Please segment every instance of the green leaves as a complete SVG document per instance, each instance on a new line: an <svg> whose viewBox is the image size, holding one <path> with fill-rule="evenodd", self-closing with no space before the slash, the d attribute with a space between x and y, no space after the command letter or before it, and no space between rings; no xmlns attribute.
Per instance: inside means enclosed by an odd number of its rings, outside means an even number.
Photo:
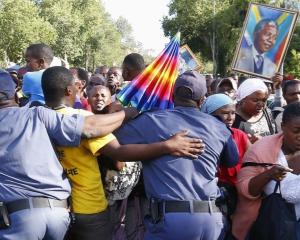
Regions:
<svg viewBox="0 0 300 240"><path fill-rule="evenodd" d="M294 49L291 50L291 55L289 59L289 61L287 65L285 65L285 70L291 75L298 79L300 79L300 51L297 51Z"/></svg>
<svg viewBox="0 0 300 240"><path fill-rule="evenodd" d="M0 0L0 27L1 31L0 46L0 58L7 61L24 62L24 51L31 43L42 42L48 44L53 48L55 55L67 59L71 65L80 66L93 69L98 65L104 64L111 65L120 65L125 54L124 46L121 41L121 33L119 33L116 25L107 13L106 13L101 1L95 0L66 0L62 1L52 0Z"/></svg>
<svg viewBox="0 0 300 240"><path fill-rule="evenodd" d="M214 74L219 73L223 75L230 71L230 66L239 37L246 14L250 0L171 0L169 7L169 16L163 17L163 28L166 36L173 36L180 28L181 34L181 45L187 43L195 53L200 52L204 62L215 61L214 70ZM278 0L257 0L256 3L272 4L273 6L282 7L288 2L289 6L295 5L291 4L292 0L288 1ZM291 46L288 50L295 49L300 53L300 42L298 44L293 44L296 35L300 33L300 28L297 28L292 40ZM288 54L287 62L287 66L290 66L289 62L290 54ZM288 69L292 69L291 65ZM294 3L299 2L295 0Z"/></svg>
<svg viewBox="0 0 300 240"><path fill-rule="evenodd" d="M12 61L18 62L18 61L22 60L24 51L27 46L32 43L37 42L44 42L50 44L54 42L57 36L55 30L51 24L39 16L39 12L37 7L32 1L28 0L3 0L1 5L0 12L0 28L1 30L0 47L7 55L8 58Z"/></svg>

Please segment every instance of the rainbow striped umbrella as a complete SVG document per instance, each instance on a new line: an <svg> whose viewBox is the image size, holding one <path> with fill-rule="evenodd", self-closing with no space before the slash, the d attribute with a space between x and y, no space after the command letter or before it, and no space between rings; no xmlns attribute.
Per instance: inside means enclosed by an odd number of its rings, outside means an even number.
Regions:
<svg viewBox="0 0 300 240"><path fill-rule="evenodd" d="M140 74L131 82L121 90L117 96L117 99L125 106L130 105L137 108L140 111L144 111L154 109L165 109L174 107L172 96L173 94L173 87L178 74L179 56L180 37L180 33L177 33L176 35L152 63Z"/></svg>

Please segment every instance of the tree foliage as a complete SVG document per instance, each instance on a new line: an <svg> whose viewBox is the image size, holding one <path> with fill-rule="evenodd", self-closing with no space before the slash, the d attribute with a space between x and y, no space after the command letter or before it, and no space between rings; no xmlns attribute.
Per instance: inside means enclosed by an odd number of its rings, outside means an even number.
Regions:
<svg viewBox="0 0 300 240"><path fill-rule="evenodd" d="M54 26L58 33L58 38L53 47L53 48L57 53L66 58L73 64L87 67L94 69L97 64L105 64L110 65L114 63L120 63L122 54L121 43L121 37L116 27L105 10L101 2L96 0L67 0L63 1L49 0L44 0L39 3L42 15Z"/></svg>
<svg viewBox="0 0 300 240"><path fill-rule="evenodd" d="M104 8L101 0L66 0L62 1L52 0L0 0L0 26L1 30L0 47L0 58L6 60L17 62L24 61L23 57L24 51L30 44L37 42L43 42L50 45L53 49L56 55L67 60L73 65L93 69L98 65L120 65L126 52L125 49L132 49L132 44L136 44L132 36L124 42L122 42L123 36L117 23L114 22ZM131 29L131 27L128 23L126 28Z"/></svg>
<svg viewBox="0 0 300 240"><path fill-rule="evenodd" d="M163 28L166 36L173 36L179 29L181 32L182 40L182 44L188 44L195 53L200 52L205 62L206 61L214 61L214 74L218 73L225 74L229 71L235 50L246 14L250 0L172 0L169 5L169 16L164 17L163 22ZM282 7L285 2L282 0L258 0L257 3L272 4L273 6Z"/></svg>
<svg viewBox="0 0 300 240"><path fill-rule="evenodd" d="M285 67L286 72L288 72L288 73L296 78L300 79L300 51L296 51L295 49L292 49L290 55L289 64L286 66Z"/></svg>
<svg viewBox="0 0 300 240"><path fill-rule="evenodd" d="M51 44L56 40L57 36L55 28L48 22L43 19L39 14L39 10L32 1L28 0L3 0L0 4L0 27L1 31L0 44L0 49L2 50L2 54L10 60L16 62L21 60L23 56L25 48L31 43L40 42Z"/></svg>
<svg viewBox="0 0 300 240"><path fill-rule="evenodd" d="M284 71L287 73L289 73L294 76L300 79L300 23L297 24L299 25L297 25L292 39L289 47L289 51L287 53L286 60L284 66Z"/></svg>
<svg viewBox="0 0 300 240"><path fill-rule="evenodd" d="M51 46L58 55L68 59L72 61L76 57L81 55L80 47L80 42L81 36L79 36L80 27L83 23L83 22L78 13L78 10L73 8L73 0L55 1L57 0L44 0L39 2L37 6L38 6L40 10L40 15L54 27L57 33L57 38L55 42Z"/></svg>

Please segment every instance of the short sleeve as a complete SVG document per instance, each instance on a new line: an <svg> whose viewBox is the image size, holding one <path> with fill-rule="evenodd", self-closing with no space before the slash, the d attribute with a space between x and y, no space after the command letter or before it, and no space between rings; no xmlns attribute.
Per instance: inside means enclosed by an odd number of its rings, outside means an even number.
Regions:
<svg viewBox="0 0 300 240"><path fill-rule="evenodd" d="M109 134L105 136L100 138L84 139L82 142L83 146L87 149L94 155L96 156L99 155L99 150L107 144L117 138L112 134Z"/></svg>
<svg viewBox="0 0 300 240"><path fill-rule="evenodd" d="M267 168L261 167L247 166L249 167L242 167L238 173L238 178L236 186L239 193L245 197L246 198L252 200L258 199L262 196L260 195L256 196L252 196L249 192L249 183L252 178L264 172ZM243 159L243 162L259 162L258 160L258 156L255 149L252 145L246 153Z"/></svg>
<svg viewBox="0 0 300 240"><path fill-rule="evenodd" d="M75 115L69 116L58 113L53 110L48 109L43 107L39 107L35 109L39 118L41 122L43 122L47 130L49 136L55 145L62 146L77 146L80 144L81 138L84 122L84 117L79 115Z"/></svg>
<svg viewBox="0 0 300 240"><path fill-rule="evenodd" d="M141 127L143 123L143 116L141 116L136 119L131 121L124 125L115 132L114 133L120 143L120 144L124 145L125 144L134 144L145 143L145 139L139 130L139 129L144 129L142 128ZM144 126L147 126L147 124L144 124Z"/></svg>
<svg viewBox="0 0 300 240"><path fill-rule="evenodd" d="M30 97L30 88L31 84L30 79L29 79L27 74L25 74L23 80L22 90L23 94L27 97Z"/></svg>
<svg viewBox="0 0 300 240"><path fill-rule="evenodd" d="M299 204L300 202L300 187L299 183L300 179L300 175L296 175L291 173L287 173L287 176L282 180L281 185L281 190L283 198L289 202L295 204Z"/></svg>
<svg viewBox="0 0 300 240"><path fill-rule="evenodd" d="M239 160L238 149L236 144L234 140L231 135L225 144L220 157L220 163L222 166L229 167L233 167L238 164Z"/></svg>

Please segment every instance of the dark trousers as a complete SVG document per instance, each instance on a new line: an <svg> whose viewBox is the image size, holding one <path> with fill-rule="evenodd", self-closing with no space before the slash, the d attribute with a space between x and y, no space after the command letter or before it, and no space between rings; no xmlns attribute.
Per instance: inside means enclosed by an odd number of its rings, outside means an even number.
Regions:
<svg viewBox="0 0 300 240"><path fill-rule="evenodd" d="M125 219L125 229L126 239L129 240L138 240L143 239L143 237L145 229L143 222L144 217L147 211L147 199L143 196L132 196L134 197L128 199L127 202L126 212ZM111 207L110 205L111 223L115 231L120 223L121 219L120 218L120 211L122 203L122 201L116 201Z"/></svg>
<svg viewBox="0 0 300 240"><path fill-rule="evenodd" d="M110 240L112 237L112 228L110 222L110 217L109 212L110 211L106 210L104 211L99 213L93 214L78 214L76 213L74 214L75 218L69 230L67 239L72 240L98 240L96 239L103 240Z"/></svg>

